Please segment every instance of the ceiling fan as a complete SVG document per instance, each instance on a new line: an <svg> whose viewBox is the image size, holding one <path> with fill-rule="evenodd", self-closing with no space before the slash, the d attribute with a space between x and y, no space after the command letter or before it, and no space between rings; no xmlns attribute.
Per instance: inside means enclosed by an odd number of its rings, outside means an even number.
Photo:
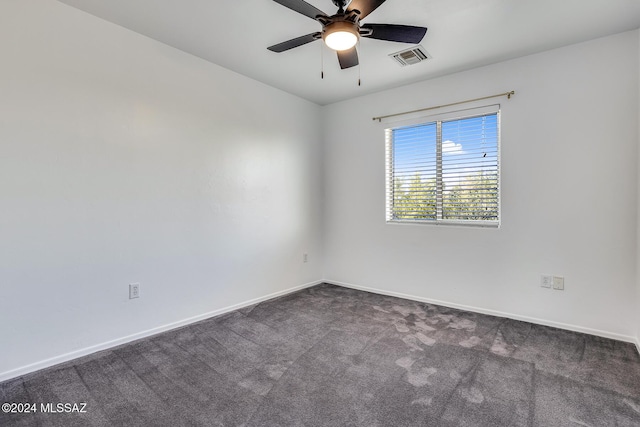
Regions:
<svg viewBox="0 0 640 427"><path fill-rule="evenodd" d="M322 31L305 35L268 47L268 50L280 53L317 40L322 39L328 47L336 51L341 69L345 69L358 65L359 61L355 45L361 37L398 42L418 44L426 34L427 28L414 26L389 24L367 24L360 25L360 21L384 3L387 0L331 0L338 8L337 14L330 16L303 0L273 0L277 3L319 22L322 26Z"/></svg>

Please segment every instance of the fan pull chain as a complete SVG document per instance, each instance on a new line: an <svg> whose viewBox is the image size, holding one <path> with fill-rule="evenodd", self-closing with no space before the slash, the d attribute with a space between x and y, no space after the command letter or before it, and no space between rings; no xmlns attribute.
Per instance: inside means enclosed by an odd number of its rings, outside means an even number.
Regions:
<svg viewBox="0 0 640 427"><path fill-rule="evenodd" d="M321 79L324 79L324 48L323 43L320 43L321 57Z"/></svg>
<svg viewBox="0 0 640 427"><path fill-rule="evenodd" d="M358 85L360 88L361 84L361 66L360 62L361 62L359 59L358 64ZM359 37L357 42L358 48L358 52L362 53L361 50L361 46Z"/></svg>

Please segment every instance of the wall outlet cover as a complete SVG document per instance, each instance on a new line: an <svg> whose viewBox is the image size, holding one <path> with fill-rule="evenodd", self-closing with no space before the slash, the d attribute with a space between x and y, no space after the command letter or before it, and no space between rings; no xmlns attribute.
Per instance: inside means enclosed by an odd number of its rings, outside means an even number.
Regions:
<svg viewBox="0 0 640 427"><path fill-rule="evenodd" d="M140 283L130 283L129 286L129 299L133 299L141 297L140 296Z"/></svg>
<svg viewBox="0 0 640 427"><path fill-rule="evenodd" d="M542 275L540 279L540 286L546 288L551 288L553 283L553 277L551 276L546 275Z"/></svg>
<svg viewBox="0 0 640 427"><path fill-rule="evenodd" d="M557 290L564 290L564 277L554 276L553 279L553 288Z"/></svg>

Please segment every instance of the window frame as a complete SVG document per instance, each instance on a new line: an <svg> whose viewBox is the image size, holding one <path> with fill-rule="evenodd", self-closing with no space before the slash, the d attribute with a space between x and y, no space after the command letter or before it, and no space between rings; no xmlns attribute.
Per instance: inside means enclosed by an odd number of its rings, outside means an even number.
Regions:
<svg viewBox="0 0 640 427"><path fill-rule="evenodd" d="M410 225L432 225L461 226L487 228L499 228L502 220L501 193L501 182L502 178L501 163L501 111L499 104L495 104L447 112L433 115L416 117L408 120L398 121L384 129L385 137L385 219L387 224ZM446 219L442 217L443 207L443 157L442 123L452 121L473 118L496 114L496 139L497 197L497 220L474 220ZM393 142L393 130L415 126L427 126L436 124L436 187L436 219L399 219L393 218L394 202Z"/></svg>

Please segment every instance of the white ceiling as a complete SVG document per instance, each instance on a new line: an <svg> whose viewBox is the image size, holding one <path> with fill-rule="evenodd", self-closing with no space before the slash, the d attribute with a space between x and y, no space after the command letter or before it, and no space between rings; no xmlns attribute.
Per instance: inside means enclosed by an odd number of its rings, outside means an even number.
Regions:
<svg viewBox="0 0 640 427"><path fill-rule="evenodd" d="M364 19L364 23L387 23L426 26L429 30L421 43L433 59L411 66L401 67L387 56L412 45L362 38L359 50L360 66L340 71L335 54L318 41L281 53L269 52L267 46L320 30L320 24L269 0L58 0L77 8L239 73L322 105L393 87L633 29L640 27L640 0L389 0ZM335 13L336 8L330 0L306 0L329 15ZM324 80L320 78L322 57L324 57ZM359 75L363 86L357 87Z"/></svg>

